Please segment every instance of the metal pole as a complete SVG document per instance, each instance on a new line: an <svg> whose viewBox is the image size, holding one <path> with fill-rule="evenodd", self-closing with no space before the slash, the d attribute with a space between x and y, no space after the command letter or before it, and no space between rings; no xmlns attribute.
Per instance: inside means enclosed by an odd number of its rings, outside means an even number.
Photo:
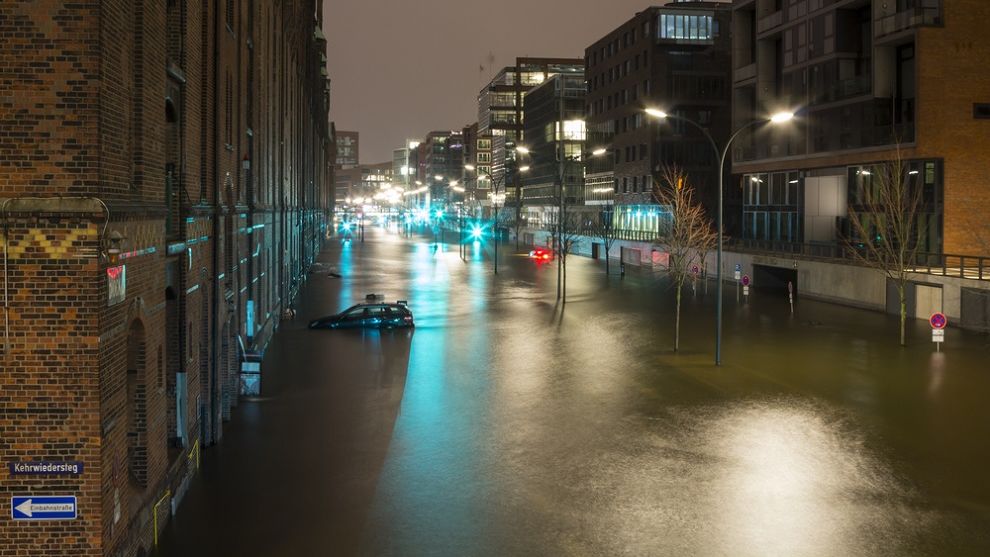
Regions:
<svg viewBox="0 0 990 557"><path fill-rule="evenodd" d="M559 119L557 123L556 135L559 165L558 215L556 231L557 235L557 282L557 300L561 299L562 293L563 251L563 237L564 201L564 178L565 168L563 139L564 104L564 86L562 78L559 78L560 87L559 108Z"/></svg>

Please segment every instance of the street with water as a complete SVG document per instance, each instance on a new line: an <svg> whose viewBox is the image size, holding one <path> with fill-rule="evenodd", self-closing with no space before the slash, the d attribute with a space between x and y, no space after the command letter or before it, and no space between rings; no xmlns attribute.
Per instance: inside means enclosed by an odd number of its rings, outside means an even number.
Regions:
<svg viewBox="0 0 990 557"><path fill-rule="evenodd" d="M910 323L908 347L898 346L896 317L798 298L793 316L785 292L757 290L739 302L733 287L726 290L724 366L713 366L714 286L686 287L680 352L673 352L673 293L662 275L635 269L605 277L603 261L569 257L567 304L556 302L556 264L538 264L510 242L501 246L498 275L493 273L491 242L471 244L463 260L455 243L432 248L432 237L369 228L363 242L331 240L319 260L342 278L312 272L296 306L298 316L284 323L264 357L262 397L240 401L221 444L204 451L201 471L164 534L159 555L286 555L731 555L735 556L990 555L990 403L990 346L986 336L949 329L943 352L935 354L927 322ZM306 323L362 301L368 292L407 302L415 317L415 330L308 330Z"/></svg>

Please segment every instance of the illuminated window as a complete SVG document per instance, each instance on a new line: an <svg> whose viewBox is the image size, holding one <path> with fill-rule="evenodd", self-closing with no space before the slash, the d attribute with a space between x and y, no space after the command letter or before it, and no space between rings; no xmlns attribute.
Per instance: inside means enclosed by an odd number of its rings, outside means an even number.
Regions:
<svg viewBox="0 0 990 557"><path fill-rule="evenodd" d="M658 29L660 38L664 39L708 41L713 39L713 16L707 15L685 15L661 14Z"/></svg>
<svg viewBox="0 0 990 557"><path fill-rule="evenodd" d="M586 131L585 122L582 120L568 120L563 122L563 140L569 140L582 141L586 139ZM560 139L561 134L558 132L558 139Z"/></svg>

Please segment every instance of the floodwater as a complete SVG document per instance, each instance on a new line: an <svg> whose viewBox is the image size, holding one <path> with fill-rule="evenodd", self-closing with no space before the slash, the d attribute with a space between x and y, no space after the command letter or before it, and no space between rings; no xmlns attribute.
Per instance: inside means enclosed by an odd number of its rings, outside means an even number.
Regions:
<svg viewBox="0 0 990 557"><path fill-rule="evenodd" d="M163 536L162 556L388 555L392 556L615 555L834 556L873 555L990 555L990 369L987 337L949 329L944 352L935 354L926 322L911 323L908 348L898 347L896 317L799 299L791 317L785 293L758 290L743 303L727 288L723 367L712 366L713 293L685 291L681 352L672 353L673 294L661 277L632 270L624 277L604 277L602 263L572 256L568 262L568 302L563 309L555 300L556 266L537 264L503 245L497 277L492 271L490 246L471 245L464 262L455 243L433 252L430 239L369 230L365 242L331 243L320 259L342 273L342 280L311 274L294 321L285 324L265 356L262 399L241 402L225 431L225 442L204 452L203 469ZM408 301L418 324L413 332L308 331L304 323L360 301L368 292Z"/></svg>

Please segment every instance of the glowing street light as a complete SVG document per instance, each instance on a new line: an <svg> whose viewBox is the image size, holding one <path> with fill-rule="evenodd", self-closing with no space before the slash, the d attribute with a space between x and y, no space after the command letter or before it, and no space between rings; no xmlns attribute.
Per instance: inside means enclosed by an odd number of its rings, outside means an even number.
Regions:
<svg viewBox="0 0 990 557"><path fill-rule="evenodd" d="M519 168L520 173L521 172L527 172L530 170L530 166L523 166Z"/></svg>
<svg viewBox="0 0 990 557"><path fill-rule="evenodd" d="M766 124L778 125L789 122L795 118L794 113L785 111L776 113L767 118L754 120L738 128L730 137L721 151L708 130L693 120L683 117L669 114L657 108L646 108L645 112L651 116L663 120L668 119L681 121L697 128L708 140L712 147L719 162L718 186L717 241L716 273L717 283L715 365L721 365L721 356L723 280L722 275L723 243L723 220L724 172L725 160L732 143L743 131L751 127Z"/></svg>
<svg viewBox="0 0 990 557"><path fill-rule="evenodd" d="M531 152L530 151L527 147L523 146L518 146L514 149L519 153L522 154L528 154Z"/></svg>
<svg viewBox="0 0 990 557"><path fill-rule="evenodd" d="M593 156L601 156L606 154L607 153L607 149L603 148L598 148L600 149L595 149L592 153Z"/></svg>

